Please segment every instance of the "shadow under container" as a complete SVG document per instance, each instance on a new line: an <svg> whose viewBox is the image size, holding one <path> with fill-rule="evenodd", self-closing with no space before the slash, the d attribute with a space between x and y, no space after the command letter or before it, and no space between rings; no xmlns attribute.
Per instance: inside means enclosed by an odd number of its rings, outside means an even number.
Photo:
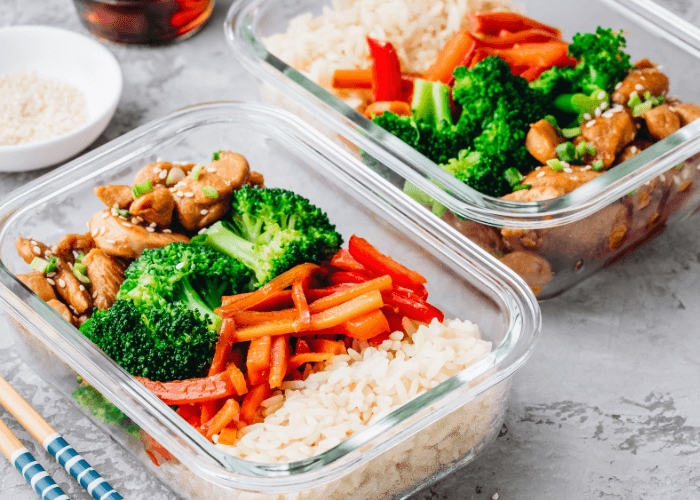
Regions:
<svg viewBox="0 0 700 500"><path fill-rule="evenodd" d="M504 417L512 377L530 355L540 330L540 311L533 294L516 275L475 247L471 251L456 247L445 231L452 229L440 224L374 172L359 164L344 150L286 111L258 104L222 103L192 107L147 124L43 177L7 198L0 208L0 304L14 320L11 335L24 360L71 402L78 373L130 417L118 425L107 425L87 416L139 459L172 490L186 499L366 499L403 498L471 461L498 436ZM252 169L265 175L266 186L292 189L326 211L346 239L355 232L425 276L432 301L450 317L468 319L479 325L482 337L493 342L493 350L485 358L328 451L313 458L288 464L258 464L224 454L111 360L13 276L29 269L13 248L17 237L29 237L51 244L69 232L84 232L85 222L103 206L92 192L95 185L129 183L139 169L161 157L171 161L205 162L220 149L230 149L246 156ZM124 428L134 422L140 429Z"/></svg>
<svg viewBox="0 0 700 500"><path fill-rule="evenodd" d="M462 183L398 139L373 123L267 50L264 41L269 36L286 31L292 18L305 13L319 14L331 1L302 0L298 2L279 2L271 0L241 0L230 7L225 26L227 38L236 58L265 84L262 97L294 112L331 139L343 145L361 162L382 175L398 190L411 189L431 201L426 207L442 218L442 222L458 230L456 243L467 248L468 239L516 271L530 286L539 299L556 296L597 271L625 256L663 231L665 227L694 213L700 204L700 119L567 195L541 202L509 202L481 194ZM568 3L564 10L558 0L523 0L526 15L562 29L564 39L571 39L576 32L594 32L597 26L624 28L628 51L633 61L644 58L663 64L663 71L670 78L671 93L685 102L700 103L700 30L648 0L602 0Z"/></svg>

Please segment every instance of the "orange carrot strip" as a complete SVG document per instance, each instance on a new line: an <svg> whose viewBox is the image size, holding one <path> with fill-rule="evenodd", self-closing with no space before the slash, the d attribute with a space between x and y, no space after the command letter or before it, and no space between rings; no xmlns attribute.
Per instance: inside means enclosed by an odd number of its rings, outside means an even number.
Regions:
<svg viewBox="0 0 700 500"><path fill-rule="evenodd" d="M374 290L382 292L388 292L392 290L392 280L389 274L347 287L329 296L321 298L311 303L309 307L311 313L316 313L324 311L332 307L336 306Z"/></svg>
<svg viewBox="0 0 700 500"><path fill-rule="evenodd" d="M197 406L195 405L184 404L179 406L175 412L179 415L191 425L196 428L201 425L201 412Z"/></svg>
<svg viewBox="0 0 700 500"><path fill-rule="evenodd" d="M403 101L375 101L366 108L363 113L366 118L371 119L377 116L381 116L386 112L390 112L400 116L412 116L412 110L410 105Z"/></svg>
<svg viewBox="0 0 700 500"><path fill-rule="evenodd" d="M237 435L237 429L235 428L226 427L220 431L218 440L216 444L227 445L233 445L236 443Z"/></svg>
<svg viewBox="0 0 700 500"><path fill-rule="evenodd" d="M166 404L171 406L176 405L201 403L207 401L216 400L233 395L235 393L235 389L229 378L223 374L219 374L211 377L168 382L163 382L153 381L140 377L134 377L158 397Z"/></svg>
<svg viewBox="0 0 700 500"><path fill-rule="evenodd" d="M270 365L271 336L267 335L252 340L249 347L246 364L248 377L252 385L256 385L260 383L268 377Z"/></svg>
<svg viewBox="0 0 700 500"><path fill-rule="evenodd" d="M349 320L368 313L383 306L383 300L380 291L374 290L339 305L312 315L309 331L322 330L338 326ZM236 333L235 342L241 342L251 340L265 336L271 336L295 333L294 320L280 320L272 322L253 325L238 329Z"/></svg>
<svg viewBox="0 0 700 500"><path fill-rule="evenodd" d="M232 361L227 366L224 372L225 375L229 377L235 388L236 393L240 396L247 394L248 390L244 375L241 371L236 362Z"/></svg>
<svg viewBox="0 0 700 500"><path fill-rule="evenodd" d="M376 336L382 333L388 332L390 328L387 319L380 309L345 323L344 327L348 336L359 340L367 340Z"/></svg>
<svg viewBox="0 0 700 500"><path fill-rule="evenodd" d="M279 311L241 311L234 314L233 318L235 318L237 324L244 325L256 324L283 319L296 319L299 315L297 309L286 309Z"/></svg>
<svg viewBox="0 0 700 500"><path fill-rule="evenodd" d="M331 353L307 353L303 354L298 354L290 357L289 364L289 368L293 370L297 368L305 363L325 361L331 359L334 355Z"/></svg>
<svg viewBox="0 0 700 500"><path fill-rule="evenodd" d="M208 372L208 376L212 376L222 372L225 368L226 362L230 355L233 344L233 336L236 326L234 320L226 317L223 321L216 347L215 354ZM202 404L201 413L201 422L208 422L220 410L220 405L218 401L210 401Z"/></svg>
<svg viewBox="0 0 700 500"><path fill-rule="evenodd" d="M224 404L220 411L217 412L216 415L202 426L202 431L207 439L211 440L213 435L217 434L229 424L239 413L240 407L238 402L234 399L230 398Z"/></svg>
<svg viewBox="0 0 700 500"><path fill-rule="evenodd" d="M288 307L292 305L291 290L282 290L273 294L272 294L266 299L255 306L253 310L276 310L284 307ZM237 295L227 296L222 297L222 307L228 306L253 294L251 293L242 293Z"/></svg>
<svg viewBox="0 0 700 500"><path fill-rule="evenodd" d="M244 422L249 425L253 423L255 414L263 401L268 398L271 393L270 384L266 381L252 387L242 402L239 417L240 421Z"/></svg>
<svg viewBox="0 0 700 500"><path fill-rule="evenodd" d="M361 88L372 89L372 69L338 69L334 71L332 82L332 87L338 89L350 89Z"/></svg>
<svg viewBox="0 0 700 500"><path fill-rule="evenodd" d="M324 339L314 339L309 342L312 350L317 353L328 353L336 355L342 354L346 352L345 345L343 342L339 341Z"/></svg>
<svg viewBox="0 0 700 500"><path fill-rule="evenodd" d="M386 274L390 275L396 284L411 287L423 284L427 281L421 274L406 267L396 261L389 256L382 253L366 240L363 238L354 235L350 238L349 245L349 251L355 259L377 276L381 276Z"/></svg>
<svg viewBox="0 0 700 500"><path fill-rule="evenodd" d="M298 314L298 318L294 323L295 332L306 331L309 329L311 320L310 310L304 292L302 285L302 281L297 281L293 284L292 293L292 297Z"/></svg>
<svg viewBox="0 0 700 500"><path fill-rule="evenodd" d="M287 336L283 335L274 338L271 349L270 360L270 367L269 384L272 389L280 387L284 378L287 374L287 370L289 357L289 340Z"/></svg>
<svg viewBox="0 0 700 500"><path fill-rule="evenodd" d="M462 30L455 33L451 36L438 54L434 62L422 77L429 81L439 81L443 83L448 83L452 77L453 72L467 54L475 50L477 46L477 42L467 30Z"/></svg>

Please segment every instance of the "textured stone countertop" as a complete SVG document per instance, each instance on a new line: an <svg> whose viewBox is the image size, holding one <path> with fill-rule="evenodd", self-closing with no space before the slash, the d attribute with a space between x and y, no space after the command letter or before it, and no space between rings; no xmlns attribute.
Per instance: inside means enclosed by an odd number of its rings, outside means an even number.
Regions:
<svg viewBox="0 0 700 500"><path fill-rule="evenodd" d="M411 500L487 500L497 493L502 500L532 500L605 498L623 500L700 498L700 306L700 222L696 216L667 229L665 233L626 259L606 269L561 296L541 303L544 321L541 338L530 361L515 378L504 429L496 442L475 462L416 495ZM125 80L124 94L112 122L93 147L99 146L144 123L184 106L207 101L257 99L256 83L232 59L221 28L229 2L218 1L211 23L192 39L165 48L107 46L122 64ZM134 500L165 500L177 497L40 378L17 355L7 334L6 316L0 312L0 373L126 498ZM0 26L43 23L85 33L69 0L49 0L31 3L2 0ZM1 407L0 415L73 499L86 500L90 498L29 436ZM37 497L18 473L3 457L0 461L0 500L25 500ZM692 0L665 0L661 2L696 25L700 23L700 4ZM0 198L46 171L23 174L0 174Z"/></svg>

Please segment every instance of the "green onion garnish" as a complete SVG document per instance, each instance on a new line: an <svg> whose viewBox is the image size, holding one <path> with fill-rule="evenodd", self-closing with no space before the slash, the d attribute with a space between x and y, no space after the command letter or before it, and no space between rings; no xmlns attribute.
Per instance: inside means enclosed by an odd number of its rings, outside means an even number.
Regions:
<svg viewBox="0 0 700 500"><path fill-rule="evenodd" d="M218 152L213 153L212 157L212 161L216 161L220 160L220 154L222 151L223 150L216 151Z"/></svg>
<svg viewBox="0 0 700 500"><path fill-rule="evenodd" d="M507 169L504 173L504 177L507 182L512 186L516 186L516 185L520 184L524 177L515 167L512 167Z"/></svg>
<svg viewBox="0 0 700 500"><path fill-rule="evenodd" d="M80 252L80 253L76 259L75 260L75 264L81 264L83 259L85 258L85 254L84 252Z"/></svg>
<svg viewBox="0 0 700 500"><path fill-rule="evenodd" d="M73 273L78 280L82 283L87 284L91 283L89 279L86 275L87 273L87 266L81 263L76 263L73 267Z"/></svg>
<svg viewBox="0 0 700 500"><path fill-rule="evenodd" d="M682 169L684 164L682 163L678 163L680 164L675 165L675 167L673 167L677 170L681 170Z"/></svg>
<svg viewBox="0 0 700 500"><path fill-rule="evenodd" d="M87 271L87 266L84 264L80 263L76 263L75 265L74 263L73 269L81 274L83 274L85 275Z"/></svg>
<svg viewBox="0 0 700 500"><path fill-rule="evenodd" d="M48 273L53 272L56 268L58 263L58 259L53 255L48 261L39 257L35 257L30 264L31 268L41 273Z"/></svg>
<svg viewBox="0 0 700 500"><path fill-rule="evenodd" d="M648 89L644 94L644 99L647 100L651 100L652 96L651 92Z"/></svg>
<svg viewBox="0 0 700 500"><path fill-rule="evenodd" d="M593 147L592 143L586 143L585 150L586 153L592 156L595 156L597 152L595 148Z"/></svg>
<svg viewBox="0 0 700 500"><path fill-rule="evenodd" d="M215 199L219 197L217 190L210 186L204 186L201 190L205 197L212 199Z"/></svg>
<svg viewBox="0 0 700 500"><path fill-rule="evenodd" d="M547 161L547 164L555 171L563 171L564 167L560 160L556 159L551 159Z"/></svg>
<svg viewBox="0 0 700 500"><path fill-rule="evenodd" d="M604 164L602 160L596 160L592 165L592 169L597 172L598 172L604 169Z"/></svg>
<svg viewBox="0 0 700 500"><path fill-rule="evenodd" d="M132 217L129 211L124 209L117 209L118 216L119 215L123 217L126 218ZM150 180L149 181L150 183Z"/></svg>
<svg viewBox="0 0 700 500"><path fill-rule="evenodd" d="M520 184L513 187L513 192L515 192L521 190L528 190L532 188L531 184Z"/></svg>
<svg viewBox="0 0 700 500"><path fill-rule="evenodd" d="M198 180L201 173L203 169L203 165L197 165L191 170L191 175L194 180Z"/></svg>
<svg viewBox="0 0 700 500"><path fill-rule="evenodd" d="M658 106L664 103L665 101L665 97L663 96L659 96L657 97L652 99L654 106Z"/></svg>
<svg viewBox="0 0 700 500"><path fill-rule="evenodd" d="M636 194L636 189L632 191L627 194L627 196L632 196Z"/></svg>
<svg viewBox="0 0 700 500"><path fill-rule="evenodd" d="M573 138L578 136L581 135L581 128L579 127L576 127L572 128L567 128L561 129L562 136L566 138Z"/></svg>
<svg viewBox="0 0 700 500"><path fill-rule="evenodd" d="M150 179L147 180L140 184L134 185L132 189L132 195L135 200L147 193L154 190Z"/></svg>
<svg viewBox="0 0 700 500"><path fill-rule="evenodd" d="M557 132L557 133L561 133L561 130L557 123L557 121L555 117L551 115L544 116L544 120L554 127Z"/></svg>
<svg viewBox="0 0 700 500"><path fill-rule="evenodd" d="M650 101L646 101L633 107L633 116L636 117L642 116L643 114L652 109L653 105L654 104Z"/></svg>
<svg viewBox="0 0 700 500"><path fill-rule="evenodd" d="M570 142L566 142L558 145L555 149L556 154L560 160L568 162L576 161L576 147Z"/></svg>
<svg viewBox="0 0 700 500"><path fill-rule="evenodd" d="M633 108L638 105L642 103L642 101L640 97L635 93L634 93L630 99L627 104L629 108Z"/></svg>

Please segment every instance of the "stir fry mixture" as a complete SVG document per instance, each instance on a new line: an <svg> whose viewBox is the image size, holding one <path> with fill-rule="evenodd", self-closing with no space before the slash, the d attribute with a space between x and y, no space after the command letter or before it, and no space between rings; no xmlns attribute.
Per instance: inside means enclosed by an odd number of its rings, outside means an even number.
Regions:
<svg viewBox="0 0 700 500"><path fill-rule="evenodd" d="M403 73L395 47L391 43L367 37L372 68L335 70L332 85L335 89L358 90L372 93L371 104L361 108L365 115L468 185L485 194L515 201L540 201L566 194L670 135L700 116L700 106L666 97L670 82L657 65L645 59L631 65L622 34L598 27L595 33L576 34L571 44L563 41L559 30L517 13L472 11L468 14L469 28L454 33L427 71L419 75ZM424 199L412 186L407 186L407 193Z"/></svg>
<svg viewBox="0 0 700 500"><path fill-rule="evenodd" d="M263 176L250 170L245 157L227 150L215 153L209 165L156 162L141 169L132 185L97 186L94 193L109 207L90 218L88 234L70 234L51 247L32 239L19 238L16 250L35 271L17 277L82 332L88 338L210 440L229 446L248 433L248 439L235 454L264 461L307 457L328 449L377 418L438 384L490 352L490 343L481 341L474 325L457 321L445 322L443 313L427 301L426 278L385 255L366 240L353 234L347 247L325 212L303 197L289 190L265 187ZM358 389L364 398L341 431L332 421L321 421L291 449L263 458L251 451L251 431L242 432L247 426L264 423L294 391L319 392L318 383L310 389L303 384L313 374L350 366L359 371L366 356L377 356L396 365L414 357L415 375L405 380L393 376L390 390L364 382ZM323 434L332 426L333 441ZM363 388L378 391L365 394Z"/></svg>

